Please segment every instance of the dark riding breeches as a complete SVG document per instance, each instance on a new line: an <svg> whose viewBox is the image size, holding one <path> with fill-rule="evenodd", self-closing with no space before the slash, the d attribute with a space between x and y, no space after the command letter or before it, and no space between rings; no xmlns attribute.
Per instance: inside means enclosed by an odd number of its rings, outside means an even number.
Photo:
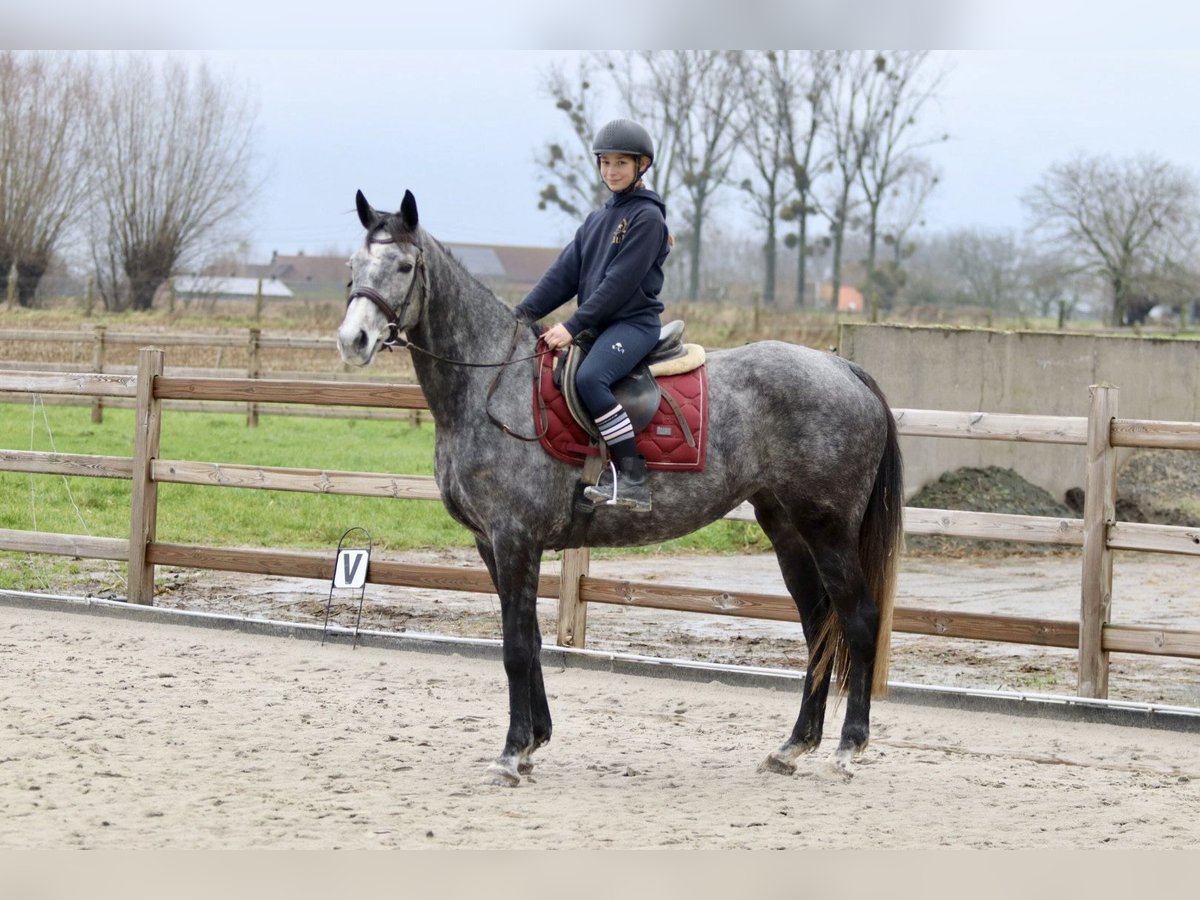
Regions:
<svg viewBox="0 0 1200 900"><path fill-rule="evenodd" d="M660 337L660 325L649 326L624 322L611 325L599 334L577 372L576 381L578 392L593 417L598 417L610 411L617 403L612 392L612 385L630 373L654 347Z"/></svg>

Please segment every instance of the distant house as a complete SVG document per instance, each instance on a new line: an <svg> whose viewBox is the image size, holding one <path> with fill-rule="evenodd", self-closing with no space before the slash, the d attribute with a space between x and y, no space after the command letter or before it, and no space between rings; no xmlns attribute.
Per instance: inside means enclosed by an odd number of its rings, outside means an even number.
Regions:
<svg viewBox="0 0 1200 900"><path fill-rule="evenodd" d="M864 296L859 290L851 286L842 285L839 290L837 310L845 312L861 313L865 307ZM821 283L819 291L819 303L818 308L825 309L829 308L832 295L832 283Z"/></svg>
<svg viewBox="0 0 1200 900"><path fill-rule="evenodd" d="M443 242L444 246L459 260L472 275L505 299L518 299L528 292L558 256L559 249L551 248L454 243ZM345 256L310 256L305 254L287 255L274 253L268 264L245 264L237 267L230 275L251 279L272 279L288 288L295 297L322 298L345 296L350 274Z"/></svg>
<svg viewBox="0 0 1200 900"><path fill-rule="evenodd" d="M273 253L271 262L265 266L247 266L248 274L263 273L263 277L271 277L288 286L297 297L304 297L345 295L346 282L350 279L346 256L309 256L305 254L285 255Z"/></svg>
<svg viewBox="0 0 1200 900"><path fill-rule="evenodd" d="M467 269L470 273L500 295L522 296L528 292L559 255L561 248L552 248L451 243L445 243L446 247Z"/></svg>

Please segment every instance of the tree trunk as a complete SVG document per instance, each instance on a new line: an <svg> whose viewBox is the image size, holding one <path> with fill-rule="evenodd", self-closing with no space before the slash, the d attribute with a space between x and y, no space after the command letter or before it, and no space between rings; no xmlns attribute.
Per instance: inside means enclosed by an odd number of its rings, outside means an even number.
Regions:
<svg viewBox="0 0 1200 900"><path fill-rule="evenodd" d="M797 281L796 304L797 308L804 308L805 302L808 251L807 244L807 216L805 212L806 206L806 196L801 196L801 211L799 215Z"/></svg>
<svg viewBox="0 0 1200 900"><path fill-rule="evenodd" d="M153 300L158 287L169 277L170 271L144 269L139 271L131 270L127 272L129 283L131 309L142 311L151 309Z"/></svg>
<svg viewBox="0 0 1200 900"><path fill-rule="evenodd" d="M131 308L140 311L145 311L151 309L154 295L158 282L153 282L148 279L131 279L130 285L131 301Z"/></svg>
<svg viewBox="0 0 1200 900"><path fill-rule="evenodd" d="M1119 276L1112 278L1113 296L1113 307L1111 324L1115 327L1122 327L1125 323L1125 318L1127 299L1125 295L1125 287L1123 279Z"/></svg>
<svg viewBox="0 0 1200 900"><path fill-rule="evenodd" d="M848 204L849 185L844 185L837 208L835 218L831 221L833 252L831 278L831 290L830 307L834 312L838 310L842 277L841 269L845 227Z"/></svg>
<svg viewBox="0 0 1200 900"><path fill-rule="evenodd" d="M700 283L700 264L702 237L702 219L698 216L693 224L690 240L689 280L688 296L689 300L694 301L698 299Z"/></svg>
<svg viewBox="0 0 1200 900"><path fill-rule="evenodd" d="M844 229L840 227L835 230L833 241L833 251L830 308L834 311L838 311L841 283L841 263L844 235Z"/></svg>
<svg viewBox="0 0 1200 900"><path fill-rule="evenodd" d="M13 263L13 260L6 255L0 257L0 299L6 299L8 295L10 275Z"/></svg>
<svg viewBox="0 0 1200 900"><path fill-rule="evenodd" d="M22 260L17 263L17 301L20 306L31 309L34 305L37 287L46 270L47 266L45 262L29 262Z"/></svg>
<svg viewBox="0 0 1200 900"><path fill-rule="evenodd" d="M879 314L879 287L875 275L877 244L877 234L878 202L870 207L868 237L868 251L866 263L866 280L865 287L870 318L870 322L877 322Z"/></svg>
<svg viewBox="0 0 1200 900"><path fill-rule="evenodd" d="M131 308L135 310L150 310L157 288L170 278L175 261L178 255L177 244L160 236L158 240L148 244L136 245L124 254L124 270L129 285Z"/></svg>
<svg viewBox="0 0 1200 900"><path fill-rule="evenodd" d="M777 245L776 227L773 219L768 226L767 240L764 248L765 260L765 277L762 300L765 305L773 308L776 304L776 279Z"/></svg>

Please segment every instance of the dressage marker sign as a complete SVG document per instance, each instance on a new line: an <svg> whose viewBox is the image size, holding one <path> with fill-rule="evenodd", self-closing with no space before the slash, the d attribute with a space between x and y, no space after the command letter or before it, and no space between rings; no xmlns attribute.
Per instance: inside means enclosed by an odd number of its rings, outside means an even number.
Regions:
<svg viewBox="0 0 1200 900"><path fill-rule="evenodd" d="M366 580L367 562L369 558L369 550L359 549L339 550L333 578L332 587L337 588L365 589Z"/></svg>
<svg viewBox="0 0 1200 900"><path fill-rule="evenodd" d="M330 615L335 590L357 590L359 594L358 610L354 630L354 640L353 647L357 648L372 542L370 533L362 527L354 526L343 533L338 545L327 603L322 636L322 645L327 634ZM349 548L345 546L348 536L353 532L361 532L365 540L365 547Z"/></svg>

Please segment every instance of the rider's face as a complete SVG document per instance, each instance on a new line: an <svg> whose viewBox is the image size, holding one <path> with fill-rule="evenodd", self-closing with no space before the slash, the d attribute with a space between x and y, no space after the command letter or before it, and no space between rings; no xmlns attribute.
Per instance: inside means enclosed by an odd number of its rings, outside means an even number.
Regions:
<svg viewBox="0 0 1200 900"><path fill-rule="evenodd" d="M625 154L613 153L602 153L599 162L601 176L611 191L618 192L630 186L639 177L638 164L634 157Z"/></svg>

